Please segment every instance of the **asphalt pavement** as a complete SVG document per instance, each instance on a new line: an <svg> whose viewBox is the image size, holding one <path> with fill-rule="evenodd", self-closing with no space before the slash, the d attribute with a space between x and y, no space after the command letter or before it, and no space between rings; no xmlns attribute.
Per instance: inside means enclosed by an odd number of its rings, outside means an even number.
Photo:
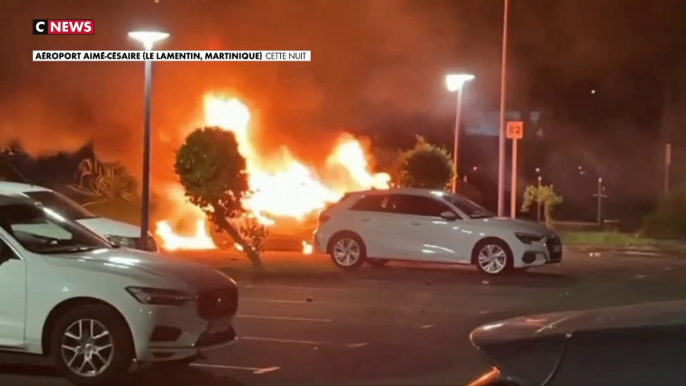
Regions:
<svg viewBox="0 0 686 386"><path fill-rule="evenodd" d="M208 358L189 368L163 373L144 370L129 382L131 386L333 385L464 385L490 369L489 364L469 342L469 332L480 325L515 316L561 310L574 310L652 301L686 299L686 261L567 253L561 265L549 266L501 278L488 278L469 267L392 263L381 270L366 266L355 272L341 272L334 268L326 256L304 256L292 253L266 254L265 265L268 269L272 263L279 268L262 275L248 275L244 260L216 252L194 254L190 257L218 267L239 280L241 302L236 324L240 339L234 345L208 354ZM68 385L55 376L51 368L32 358L3 355L0 359L0 386ZM290 271L282 268L294 263L298 268Z"/></svg>

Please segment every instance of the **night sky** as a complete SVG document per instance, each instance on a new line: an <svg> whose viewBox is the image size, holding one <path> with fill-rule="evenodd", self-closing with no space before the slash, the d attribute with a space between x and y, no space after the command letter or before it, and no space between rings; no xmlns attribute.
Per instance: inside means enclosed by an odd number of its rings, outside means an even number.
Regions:
<svg viewBox="0 0 686 386"><path fill-rule="evenodd" d="M11 0L0 3L0 53L0 142L20 138L29 151L38 154L77 148L92 138L99 153L107 159L121 159L137 174L141 168L129 154L140 154L143 110L143 71L141 63L32 63L29 52L34 49L139 49L125 34L134 29L160 28L172 34L160 49L205 50L209 49L312 50L312 63L160 63L155 67L153 116L156 133L155 157L167 158L199 117L202 94L212 90L233 93L249 103L262 134L259 140L265 152L287 143L300 157L318 159L327 154L336 135L343 130L371 136L377 146L409 146L417 133L449 146L454 122L455 97L444 88L444 75L454 71L469 71L478 78L468 85L464 110L466 123L499 106L502 0L220 0L28 1ZM582 162L591 174L604 175L624 196L649 197L660 189L660 149L666 132L683 132L678 111L685 94L686 0L511 0L508 110L542 110L548 113L544 138L532 140L522 165L525 179L534 166L548 167L550 179L562 184L572 184L565 175ZM30 27L33 18L95 18L95 36L31 36ZM466 138L461 161L464 165L478 164L488 171L497 163L497 144L490 138ZM629 183L628 175L646 175L645 184ZM159 160L158 175L168 175L166 163Z"/></svg>

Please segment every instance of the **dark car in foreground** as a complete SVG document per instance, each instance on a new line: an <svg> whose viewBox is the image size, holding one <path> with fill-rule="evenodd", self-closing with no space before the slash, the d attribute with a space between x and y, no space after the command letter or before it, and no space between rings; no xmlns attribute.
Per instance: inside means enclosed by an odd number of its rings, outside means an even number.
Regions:
<svg viewBox="0 0 686 386"><path fill-rule="evenodd" d="M612 385L647 386L686 385L686 301L653 303L585 311L563 312L517 318L481 326L471 333L471 342L486 355L494 366L494 370L476 381L471 385L563 386L608 386Z"/></svg>

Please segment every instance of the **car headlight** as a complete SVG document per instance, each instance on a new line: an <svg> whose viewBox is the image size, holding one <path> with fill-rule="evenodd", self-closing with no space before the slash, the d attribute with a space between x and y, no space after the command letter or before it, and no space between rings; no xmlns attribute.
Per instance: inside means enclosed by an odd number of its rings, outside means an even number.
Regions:
<svg viewBox="0 0 686 386"><path fill-rule="evenodd" d="M522 243L527 244L532 244L533 242L537 242L543 239L545 237L544 236L536 234L524 233L520 233L516 232L515 235Z"/></svg>
<svg viewBox="0 0 686 386"><path fill-rule="evenodd" d="M129 287L125 289L141 303L151 305L159 305L180 306L194 299L194 296L178 291L173 290L139 287Z"/></svg>
<svg viewBox="0 0 686 386"><path fill-rule="evenodd" d="M137 248L137 243L135 238L123 237L122 236L106 235L107 240L121 247L134 249Z"/></svg>

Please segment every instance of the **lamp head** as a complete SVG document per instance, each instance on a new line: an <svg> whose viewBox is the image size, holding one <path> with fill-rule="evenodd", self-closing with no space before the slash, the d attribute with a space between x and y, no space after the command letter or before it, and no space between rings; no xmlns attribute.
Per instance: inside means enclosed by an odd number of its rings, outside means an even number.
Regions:
<svg viewBox="0 0 686 386"><path fill-rule="evenodd" d="M137 31L133 32L129 32L128 36L143 43L145 50L151 50L155 42L165 39L170 35L164 32L146 31Z"/></svg>
<svg viewBox="0 0 686 386"><path fill-rule="evenodd" d="M446 77L446 84L449 91L454 92L462 88L465 82L474 80L475 76L470 74L451 74Z"/></svg>

